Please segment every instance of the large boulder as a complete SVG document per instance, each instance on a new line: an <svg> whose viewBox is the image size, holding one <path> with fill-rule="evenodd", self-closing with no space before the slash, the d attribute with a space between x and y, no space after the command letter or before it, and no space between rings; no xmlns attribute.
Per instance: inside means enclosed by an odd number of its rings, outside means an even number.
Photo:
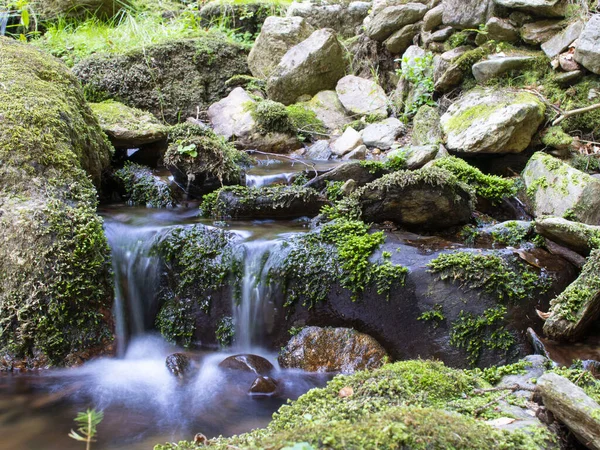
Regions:
<svg viewBox="0 0 600 450"><path fill-rule="evenodd" d="M525 12L530 13L536 16L545 17L564 17L567 11L568 1L564 0L494 0L496 4L503 7Z"/></svg>
<svg viewBox="0 0 600 450"><path fill-rule="evenodd" d="M386 361L387 353L375 339L367 335L348 328L322 328L313 326L304 328L288 342L279 355L278 360L281 367L299 369L310 372L333 372L352 373L359 370L379 368Z"/></svg>
<svg viewBox="0 0 600 450"><path fill-rule="evenodd" d="M372 116L376 118L383 119L388 116L387 107L387 97L383 89L374 81L352 75L347 75L339 80L336 87L336 91L339 99L346 110L353 116Z"/></svg>
<svg viewBox="0 0 600 450"><path fill-rule="evenodd" d="M314 30L312 26L301 17L283 17L271 16L266 19L248 57L248 65L250 70L255 77L267 79L288 50L308 38Z"/></svg>
<svg viewBox="0 0 600 450"><path fill-rule="evenodd" d="M197 115L198 109L205 110L213 103L226 96L229 91L225 84L228 79L235 75L247 73L246 53L242 46L230 42L220 36L209 36L201 38L181 40L151 46L122 55L97 54L93 55L77 64L72 70L84 86L84 90L89 101L99 101L111 98L130 106L151 112L157 117L169 123L176 123L187 117Z"/></svg>
<svg viewBox="0 0 600 450"><path fill-rule="evenodd" d="M93 15L102 18L108 18L112 17L120 11L123 6L127 6L130 2L126 0L32 0L30 6L38 19L43 21L54 20L63 17L69 17L69 18Z"/></svg>
<svg viewBox="0 0 600 450"><path fill-rule="evenodd" d="M407 4L395 6L388 6L374 16L369 22L365 31L367 36L371 39L382 42L392 35L395 32L407 25L413 24L421 20L424 16L428 9L426 6L420 3L407 3Z"/></svg>
<svg viewBox="0 0 600 450"><path fill-rule="evenodd" d="M436 168L426 168L415 171L398 171L384 176L360 189L355 195L361 209L363 219L368 222L382 222L388 220L409 227L418 227L422 229L439 229L469 223L473 211L474 193L469 186L461 182L449 172Z"/></svg>
<svg viewBox="0 0 600 450"><path fill-rule="evenodd" d="M329 4L325 3L317 3L310 1L294 1L289 7L287 11L287 16L297 16L302 17L311 25L316 29L327 28L333 29L341 36L348 38L357 35L364 20L367 16L371 7L371 2L361 1L353 1Z"/></svg>
<svg viewBox="0 0 600 450"><path fill-rule="evenodd" d="M534 134L543 120L546 106L533 94L526 92L507 89L482 89L476 88L463 95L460 99L453 103L441 119L441 127L446 136L448 149L458 152L471 154L504 153L519 153L528 147Z"/></svg>
<svg viewBox="0 0 600 450"><path fill-rule="evenodd" d="M131 108L118 102L112 101L106 101L101 103L90 103L90 107L98 119L102 129L108 136L111 142L115 148L131 149L143 145L165 140L168 132L168 128L158 121L153 114L135 108Z"/></svg>
<svg viewBox="0 0 600 450"><path fill-rule="evenodd" d="M324 29L313 32L310 37L292 48L285 54L267 82L267 91L269 98L287 105L295 102L297 98L303 95L314 95L321 91L334 88L337 82L344 74L346 65L342 48L334 32L328 29Z"/></svg>
<svg viewBox="0 0 600 450"><path fill-rule="evenodd" d="M110 257L100 218L96 215L97 195L94 185L99 186L102 172L108 167L111 153L110 146L95 117L85 102L79 83L62 63L30 46L0 37L0 184L0 329L0 369L5 356L26 361L22 368L50 364L72 363L91 356L95 348L104 348L111 337L112 314L110 310L113 297L110 269Z"/></svg>
<svg viewBox="0 0 600 450"><path fill-rule="evenodd" d="M600 74L600 14L594 14L586 24L579 38L575 54L575 59L587 69L597 74Z"/></svg>
<svg viewBox="0 0 600 450"><path fill-rule="evenodd" d="M537 152L531 158L523 171L522 175L525 185L530 212L536 217L549 215L562 217L568 215L578 221L592 225L600 225L600 180L574 168L560 160L542 152Z"/></svg>
<svg viewBox="0 0 600 450"><path fill-rule="evenodd" d="M495 6L493 0L444 0L443 23L458 29L471 28L477 28L480 24L485 24L490 17L493 16Z"/></svg>

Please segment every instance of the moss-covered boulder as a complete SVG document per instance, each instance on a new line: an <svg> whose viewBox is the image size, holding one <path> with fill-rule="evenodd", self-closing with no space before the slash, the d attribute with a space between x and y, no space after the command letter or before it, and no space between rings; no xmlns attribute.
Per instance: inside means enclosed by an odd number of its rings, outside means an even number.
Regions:
<svg viewBox="0 0 600 450"><path fill-rule="evenodd" d="M429 229L438 229L466 223L470 221L474 205L474 194L472 189L449 172L439 168L426 168L416 171L399 171L384 176L360 189L355 196L360 205L364 220L380 222L388 220L410 227L421 227Z"/></svg>
<svg viewBox="0 0 600 450"><path fill-rule="evenodd" d="M205 110L214 102L226 96L229 90L225 85L226 81L235 75L247 73L246 52L243 47L228 40L226 36L218 34L210 34L202 38L182 40L151 46L122 55L96 54L82 61L74 67L73 71L83 84L88 101L96 102L111 99L117 100L131 107L135 107L152 113L157 117L170 123L176 123L190 116L196 116L198 109Z"/></svg>
<svg viewBox="0 0 600 450"><path fill-rule="evenodd" d="M531 157L522 174L526 190L526 198L530 212L536 217L541 217L545 215L564 217L591 225L600 225L600 180L574 168L561 160L541 152L537 152Z"/></svg>
<svg viewBox="0 0 600 450"><path fill-rule="evenodd" d="M111 142L115 148L131 149L143 145L161 141L167 138L168 128L158 121L153 114L135 108L131 108L121 103L109 100L101 103L90 103L90 107L98 119L103 131L107 134Z"/></svg>
<svg viewBox="0 0 600 450"><path fill-rule="evenodd" d="M265 20L270 16L280 15L285 12L286 1L277 2L273 2L265 0L248 0L244 1L230 0L212 0L204 4L199 11L199 15L204 25L224 24L228 27L242 33L248 33L255 36L261 29Z"/></svg>
<svg viewBox="0 0 600 450"><path fill-rule="evenodd" d="M124 7L131 3L127 0L32 0L30 7L39 20L52 20L64 17L69 17L96 16L102 18L108 18L112 17Z"/></svg>
<svg viewBox="0 0 600 450"><path fill-rule="evenodd" d="M451 106L441 118L441 126L446 138L447 148L456 152L474 154L503 153L519 153L528 147L534 134L543 120L546 106L533 94L522 91L515 91L508 89L483 89L477 88L468 92Z"/></svg>
<svg viewBox="0 0 600 450"><path fill-rule="evenodd" d="M96 191L93 184L99 185L102 171L107 167L110 157L110 145L85 101L78 83L63 64L33 48L9 39L0 38L0 274L0 366L14 358L26 361L26 366L77 362L77 355L85 358L94 347L103 346L110 337L112 290L109 253L100 218L96 214Z"/></svg>
<svg viewBox="0 0 600 450"><path fill-rule="evenodd" d="M588 255L592 249L600 248L600 226L592 226L558 217L543 217L535 221L535 228L537 233L543 236L569 248L583 255Z"/></svg>
<svg viewBox="0 0 600 450"><path fill-rule="evenodd" d="M177 203L175 198L168 183L153 174L152 170L148 167L133 163L126 163L124 167L116 171L114 174L115 179L119 182L122 196L132 205L141 205L153 208L161 208L174 207Z"/></svg>

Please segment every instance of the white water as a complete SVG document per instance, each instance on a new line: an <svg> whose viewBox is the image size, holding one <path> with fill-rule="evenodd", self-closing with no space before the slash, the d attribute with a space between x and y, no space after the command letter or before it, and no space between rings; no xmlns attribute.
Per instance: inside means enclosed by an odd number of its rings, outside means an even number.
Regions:
<svg viewBox="0 0 600 450"><path fill-rule="evenodd" d="M291 172L287 173L281 173L261 175L246 174L246 187L260 187L269 186L275 184L290 184L298 172Z"/></svg>

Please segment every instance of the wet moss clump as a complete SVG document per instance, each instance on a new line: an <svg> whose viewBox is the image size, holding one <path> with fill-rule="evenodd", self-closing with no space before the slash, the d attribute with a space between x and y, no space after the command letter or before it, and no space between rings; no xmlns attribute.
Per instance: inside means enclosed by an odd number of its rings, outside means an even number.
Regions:
<svg viewBox="0 0 600 450"><path fill-rule="evenodd" d="M302 138L314 135L324 135L326 130L321 120L319 120L314 112L300 103L286 106L281 103L270 100L262 100L257 102L249 102L246 106L250 112L258 127L259 131L263 134L267 134L271 132L297 135Z"/></svg>
<svg viewBox="0 0 600 450"><path fill-rule="evenodd" d="M153 175L151 169L138 164L127 162L123 168L115 172L115 177L122 183L128 199L128 203L132 205L143 205L150 208L170 208L176 206L176 201L173 196L170 188L168 184Z"/></svg>
<svg viewBox="0 0 600 450"><path fill-rule="evenodd" d="M111 149L94 116L84 101L83 94L77 82L64 65L34 48L7 38L0 37L0 167L0 306L0 356L8 355L9 360L25 360L28 366L64 364L68 355L85 357L109 343L111 336L111 318L112 288L109 251L102 227L102 220L96 215L97 197L94 183L99 186L102 171L109 165Z"/></svg>

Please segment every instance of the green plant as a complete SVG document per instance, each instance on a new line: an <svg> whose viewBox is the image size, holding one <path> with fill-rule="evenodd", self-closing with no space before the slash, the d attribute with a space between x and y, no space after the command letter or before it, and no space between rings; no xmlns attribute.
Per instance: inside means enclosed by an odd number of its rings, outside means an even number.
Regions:
<svg viewBox="0 0 600 450"><path fill-rule="evenodd" d="M71 430L68 436L77 441L86 443L86 450L90 450L92 441L94 443L97 432L97 427L101 422L104 416L102 411L97 411L94 409L89 409L85 412L80 412L74 420L78 425L77 431Z"/></svg>
<svg viewBox="0 0 600 450"><path fill-rule="evenodd" d="M436 106L437 105L433 98L434 89L433 68L433 54L429 52L422 57L416 57L411 60L407 57L402 58L402 69L398 69L398 75L402 77L414 85L414 95L409 99L409 103L405 105L405 114L412 117L422 105Z"/></svg>
<svg viewBox="0 0 600 450"><path fill-rule="evenodd" d="M198 155L197 147L196 144L192 144L186 145L179 143L177 148L177 152L180 154L189 156L195 159Z"/></svg>
<svg viewBox="0 0 600 450"><path fill-rule="evenodd" d="M18 16L19 20L18 24L10 25L5 25L5 29L0 29L0 35L4 35L7 30L9 35L17 37L20 40L25 42L30 38L37 35L37 21L29 0L18 0L11 3L5 4L7 19ZM31 32L32 18L34 20L33 29Z"/></svg>
<svg viewBox="0 0 600 450"><path fill-rule="evenodd" d="M443 313L443 306L440 304L435 304L432 309L423 313L419 316L417 320L426 321L431 321L434 328L437 328L442 321L446 319Z"/></svg>
<svg viewBox="0 0 600 450"><path fill-rule="evenodd" d="M216 336L217 340L222 347L226 347L230 345L233 341L235 333L235 328L233 318L229 316L222 317L217 323Z"/></svg>

